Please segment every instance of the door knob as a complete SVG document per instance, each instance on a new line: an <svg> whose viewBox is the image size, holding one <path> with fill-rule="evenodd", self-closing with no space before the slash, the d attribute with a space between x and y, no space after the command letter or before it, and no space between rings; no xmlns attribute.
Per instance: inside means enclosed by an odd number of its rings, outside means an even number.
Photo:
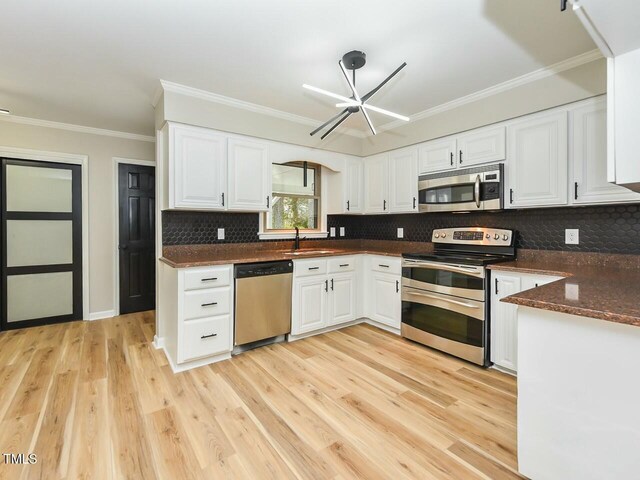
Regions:
<svg viewBox="0 0 640 480"><path fill-rule="evenodd" d="M118 248L120 250L124 250L128 249L128 245L119 245Z"/></svg>

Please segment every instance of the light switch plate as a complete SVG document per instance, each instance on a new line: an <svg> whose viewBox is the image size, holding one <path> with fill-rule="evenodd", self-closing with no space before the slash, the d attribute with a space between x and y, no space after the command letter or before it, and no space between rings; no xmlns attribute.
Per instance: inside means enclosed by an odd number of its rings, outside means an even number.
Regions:
<svg viewBox="0 0 640 480"><path fill-rule="evenodd" d="M340 236L343 237L345 236L345 227L340 227Z"/></svg>
<svg viewBox="0 0 640 480"><path fill-rule="evenodd" d="M398 227L397 230L397 238L404 238L404 231L403 227Z"/></svg>
<svg viewBox="0 0 640 480"><path fill-rule="evenodd" d="M565 244L570 245L578 245L579 243L579 229L565 229Z"/></svg>
<svg viewBox="0 0 640 480"><path fill-rule="evenodd" d="M220 240L224 240L225 238L225 229L223 228L218 228L217 231L217 239Z"/></svg>
<svg viewBox="0 0 640 480"><path fill-rule="evenodd" d="M330 227L330 237L335 237L336 235L336 231L335 227Z"/></svg>

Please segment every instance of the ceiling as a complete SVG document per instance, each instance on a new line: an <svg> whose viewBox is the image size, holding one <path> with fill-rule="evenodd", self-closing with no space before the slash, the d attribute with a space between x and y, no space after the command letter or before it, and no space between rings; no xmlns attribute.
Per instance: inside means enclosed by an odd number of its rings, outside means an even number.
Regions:
<svg viewBox="0 0 640 480"><path fill-rule="evenodd" d="M300 88L304 82L345 95L349 91L336 63L346 51L357 49L367 52L367 65L357 73L357 85L362 92L372 88L405 60L409 65L375 97L375 105L409 116L596 48L571 10L560 13L558 0L401 0L340 0L153 0L3 0L0 4L0 108L9 108L14 115L147 135L154 135L152 99L161 79L322 121L337 112L331 100ZM366 130L360 115L354 115L343 125ZM374 123L380 125L393 120L372 112Z"/></svg>

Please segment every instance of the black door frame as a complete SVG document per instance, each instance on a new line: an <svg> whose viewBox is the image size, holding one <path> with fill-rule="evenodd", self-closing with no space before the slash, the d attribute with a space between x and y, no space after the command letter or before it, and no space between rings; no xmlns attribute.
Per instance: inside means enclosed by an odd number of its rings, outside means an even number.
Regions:
<svg viewBox="0 0 640 480"><path fill-rule="evenodd" d="M116 295L114 307L114 315L123 315L121 307L122 301L121 282L122 262L120 246L120 218L121 214L120 195L120 165L127 165L137 167L149 167L154 169L154 179L155 190L157 194L157 179L155 175L157 171L157 164L152 161L133 159L122 157L113 157L114 185L115 206L114 215L115 224L114 228L115 254L114 289ZM154 232L153 243L154 253L153 262L157 263L157 251L158 245L156 240L158 235L157 212L157 197L154 203L153 219L154 221ZM157 308L157 270L153 279L155 290L155 302L154 309Z"/></svg>
<svg viewBox="0 0 640 480"><path fill-rule="evenodd" d="M0 296L1 294L0 330L6 330L64 322L83 319L83 236L82 165L78 164L19 159L2 157L0 180L0 225L6 225L6 220L72 220L72 264L11 267L7 267L7 252L6 231L1 235ZM6 180L6 165L15 165L72 170L72 213L33 212L6 212L6 188L1 188ZM34 320L25 320L14 322L7 322L7 285L5 280L8 275L51 273L55 272L72 272L73 284L73 310L71 314L48 317Z"/></svg>

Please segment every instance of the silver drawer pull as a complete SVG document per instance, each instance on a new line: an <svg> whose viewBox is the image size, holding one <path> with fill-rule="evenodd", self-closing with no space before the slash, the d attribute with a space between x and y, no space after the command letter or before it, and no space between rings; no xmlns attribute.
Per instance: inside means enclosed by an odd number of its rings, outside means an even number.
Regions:
<svg viewBox="0 0 640 480"><path fill-rule="evenodd" d="M203 307L205 307L217 305L217 302L212 302L210 303L204 303L200 305Z"/></svg>
<svg viewBox="0 0 640 480"><path fill-rule="evenodd" d="M210 277L212 278L205 278L201 279L201 282L204 282L215 281L219 278L215 277Z"/></svg>
<svg viewBox="0 0 640 480"><path fill-rule="evenodd" d="M390 267L389 265L379 264L379 267L387 268L391 268Z"/></svg>
<svg viewBox="0 0 640 480"><path fill-rule="evenodd" d="M350 265L348 264L340 264L339 267L347 267Z"/></svg>
<svg viewBox="0 0 640 480"><path fill-rule="evenodd" d="M449 299L445 299L439 296L433 295L426 293L421 293L410 291L409 294L411 295L429 298L437 300L444 302L453 304L472 309L478 309L482 307L480 305L472 304L460 301Z"/></svg>
<svg viewBox="0 0 640 480"><path fill-rule="evenodd" d="M320 268L317 266L315 267L309 267L308 270L317 270Z"/></svg>
<svg viewBox="0 0 640 480"><path fill-rule="evenodd" d="M215 333L211 333L213 334L205 335L201 336L201 339L205 339L215 337L218 335Z"/></svg>

